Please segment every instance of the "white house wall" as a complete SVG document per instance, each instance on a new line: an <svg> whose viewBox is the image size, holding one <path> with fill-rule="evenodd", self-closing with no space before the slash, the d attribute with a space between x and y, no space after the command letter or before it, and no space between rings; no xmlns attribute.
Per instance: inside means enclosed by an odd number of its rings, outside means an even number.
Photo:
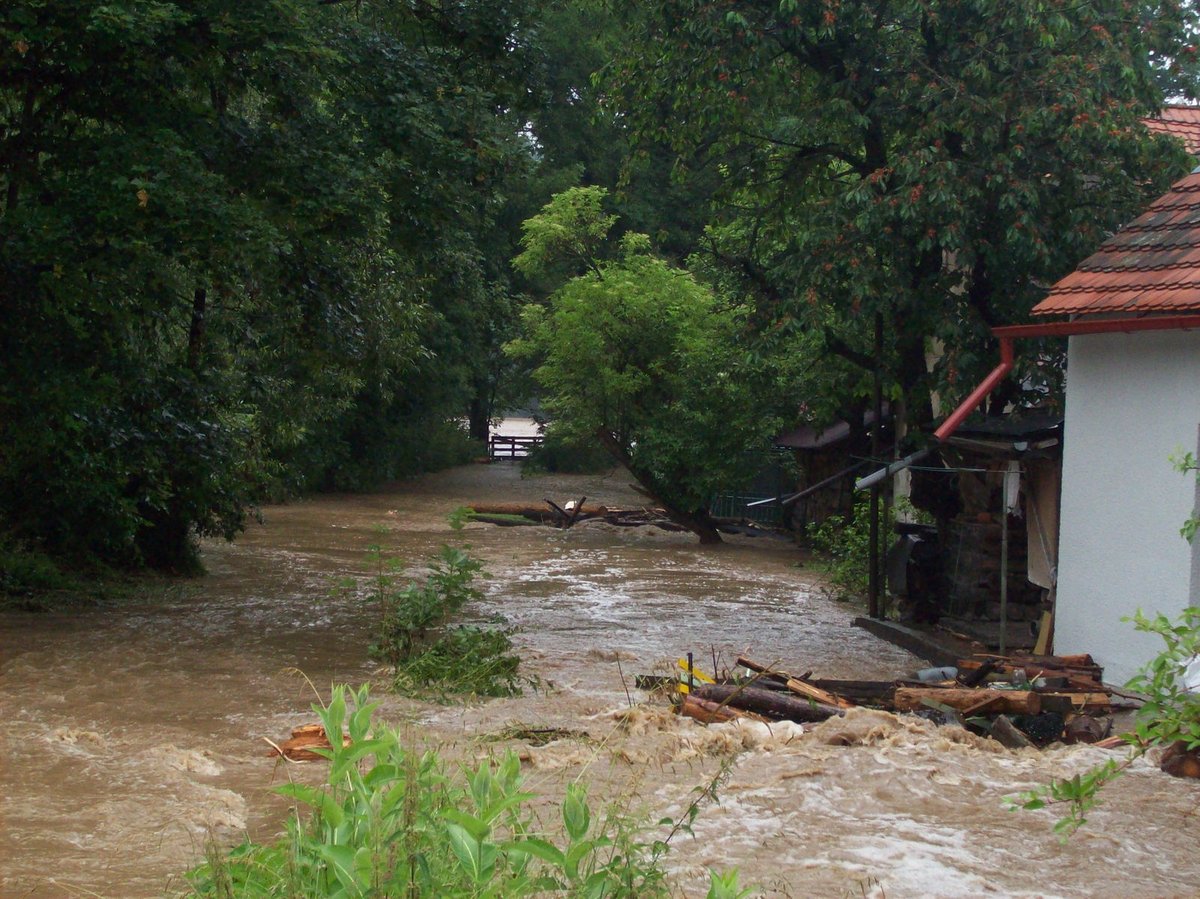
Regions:
<svg viewBox="0 0 1200 899"><path fill-rule="evenodd" d="M1200 333L1171 331L1074 336L1069 339L1058 590L1054 647L1059 654L1090 652L1106 669L1106 681L1124 682L1163 646L1159 638L1137 632L1122 619L1138 610L1159 611L1173 617L1187 605L1200 603L1200 576L1196 575L1198 552L1179 535L1180 526L1196 506L1196 485L1175 470L1167 458L1185 448L1196 452L1200 410Z"/></svg>

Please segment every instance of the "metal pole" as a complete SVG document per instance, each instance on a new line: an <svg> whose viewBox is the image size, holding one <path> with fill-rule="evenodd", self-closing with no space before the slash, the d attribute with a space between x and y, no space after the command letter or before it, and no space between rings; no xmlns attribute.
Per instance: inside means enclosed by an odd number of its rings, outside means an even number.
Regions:
<svg viewBox="0 0 1200 899"><path fill-rule="evenodd" d="M880 602L879 515L880 486L877 482L871 488L869 511L870 517L869 538L870 542L869 555L868 612L870 618L879 618L881 610ZM871 435L871 457L878 460L880 449L880 430L882 418L882 381L881 371L883 347L883 323L882 314L877 312L875 316L874 342L875 360L873 391L874 419Z"/></svg>
<svg viewBox="0 0 1200 899"><path fill-rule="evenodd" d="M1000 577L1000 625L999 652L1001 656L1006 655L1007 628L1008 560L1009 544L1008 525L1007 521L1008 515L1007 501L1009 490L1010 471L1006 466L1002 478L1001 500L1000 507L1001 544Z"/></svg>

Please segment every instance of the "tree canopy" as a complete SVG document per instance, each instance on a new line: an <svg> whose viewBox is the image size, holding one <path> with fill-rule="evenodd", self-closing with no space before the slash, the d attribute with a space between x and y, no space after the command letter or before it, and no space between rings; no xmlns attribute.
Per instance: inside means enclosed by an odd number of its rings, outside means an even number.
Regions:
<svg viewBox="0 0 1200 899"><path fill-rule="evenodd" d="M506 291L487 270L485 249L504 177L529 163L511 107L523 90L520 47L511 43L526 9L521 3L323 5L309 1L169 3L16 0L0 11L0 277L5 285L5 317L0 332L0 506L6 537L65 552L170 568L188 568L193 534L232 534L265 490L368 483L420 465L414 433L465 408L487 334L487 312Z"/></svg>
<svg viewBox="0 0 1200 899"><path fill-rule="evenodd" d="M630 231L612 251L603 242L616 219L601 208L607 192L600 188L574 188L554 197L539 214L525 223L524 251L515 263L534 272L566 256L583 270L552 293L546 304L525 306L523 336L509 345L512 353L532 359L554 434L581 443L599 441L678 522L698 534L703 542L720 542L707 510L712 494L753 473L760 460L746 451L765 447L778 426L768 394L759 387L763 372L749 365L740 347L743 330L739 309L727 305L691 274L651 254L649 238Z"/></svg>
<svg viewBox="0 0 1200 899"><path fill-rule="evenodd" d="M797 330L820 335L824 353L868 371L874 366L873 323L878 315L885 333L883 368L894 400L905 402L915 424L932 419L931 392L953 399L994 362L989 327L1022 320L1041 293L1186 168L1186 158L1175 141L1148 133L1140 120L1160 108L1166 84L1190 92L1194 85L1196 13L1189 3L1109 0L1068 4L1023 0L998 5L984 0L844 0L825 3L761 0L734 5L697 0L621 3L631 42L608 76L644 141L670 140L691 169L719 170L723 185L707 236L710 262L754 305L759 331L770 340ZM926 370L931 338L945 347L936 371Z"/></svg>
<svg viewBox="0 0 1200 899"><path fill-rule="evenodd" d="M879 355L889 395L913 425L930 421L934 393L951 400L992 363L988 327L1022 319L1036 298L1187 165L1179 145L1141 126L1167 95L1195 96L1197 11L1184 0L1011 0L747 0L528 0L429 2L9 0L0 15L0 545L181 571L193 567L196 536L234 534L261 499L303 490L361 487L454 458L460 418L481 438L499 401L516 399L520 358L501 352L529 299L527 342L563 431L599 433L661 499L697 518L710 491L781 414L827 420L862 405Z"/></svg>

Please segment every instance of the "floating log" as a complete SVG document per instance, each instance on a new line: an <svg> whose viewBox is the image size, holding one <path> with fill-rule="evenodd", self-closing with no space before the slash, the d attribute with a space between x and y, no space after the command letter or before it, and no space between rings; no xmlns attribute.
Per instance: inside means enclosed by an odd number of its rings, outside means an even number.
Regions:
<svg viewBox="0 0 1200 899"><path fill-rule="evenodd" d="M1003 656L991 654L977 654L968 659L960 660L959 665L960 669L975 669L988 660L992 660L998 671L1010 671L1022 669L1032 678L1038 674L1065 674L1069 676L1087 678L1099 683L1103 678L1103 668L1095 663L1089 654L1081 654L1065 656L1046 656L1024 655Z"/></svg>
<svg viewBox="0 0 1200 899"><path fill-rule="evenodd" d="M537 521L558 521L565 512L557 512L546 506L521 503L480 503L470 503L468 507L477 515L501 515L525 517ZM579 505L575 510L577 520L593 517L602 517L611 511L620 512L601 505Z"/></svg>
<svg viewBox="0 0 1200 899"><path fill-rule="evenodd" d="M726 705L717 701L701 698L689 694L684 696L678 710L679 714L689 717L706 724L721 723L737 719L763 721L767 720L756 714Z"/></svg>
<svg viewBox="0 0 1200 899"><path fill-rule="evenodd" d="M794 677L781 672L776 672L740 656L736 661L737 665L752 671L779 679L788 690L797 695L813 700L817 703L843 709L852 707L856 704L819 687L804 679Z"/></svg>
<svg viewBox="0 0 1200 899"><path fill-rule="evenodd" d="M896 689L894 702L897 711L916 711L927 707L923 701L928 699L966 713L972 709L981 710L981 701L989 698L986 694L996 694L997 699L989 700L986 708L989 713L1021 714L1030 715L1040 713L1042 696L1034 691L1012 691L969 689L952 687L913 687L903 686Z"/></svg>
<svg viewBox="0 0 1200 899"><path fill-rule="evenodd" d="M1188 750L1186 741L1177 741L1169 746L1164 752L1160 761L1160 769L1166 773L1177 777L1200 778L1200 750Z"/></svg>
<svg viewBox="0 0 1200 899"><path fill-rule="evenodd" d="M741 709L757 713L771 719L804 722L819 722L844 712L838 707L758 688L725 684L705 684L696 686L692 694L698 698L726 704Z"/></svg>
<svg viewBox="0 0 1200 899"><path fill-rule="evenodd" d="M538 526L541 522L522 516L516 516L499 514L477 513L472 516L473 521L492 524L502 527L527 526Z"/></svg>
<svg viewBox="0 0 1200 899"><path fill-rule="evenodd" d="M1056 711L1061 713L1078 712L1109 712L1114 708L1111 698L1107 693L1065 692L1042 693L1042 708L1047 711Z"/></svg>
<svg viewBox="0 0 1200 899"><path fill-rule="evenodd" d="M843 680L839 679L811 678L804 681L844 699L860 705L875 705L891 707L896 687L896 681Z"/></svg>
<svg viewBox="0 0 1200 899"><path fill-rule="evenodd" d="M268 756L282 756L294 761L311 761L322 760L326 758L310 750L315 749L330 749L331 745L323 726L319 724L305 724L292 729L292 737L277 744L268 740L272 748ZM343 745L349 745L351 739L347 736L343 736Z"/></svg>

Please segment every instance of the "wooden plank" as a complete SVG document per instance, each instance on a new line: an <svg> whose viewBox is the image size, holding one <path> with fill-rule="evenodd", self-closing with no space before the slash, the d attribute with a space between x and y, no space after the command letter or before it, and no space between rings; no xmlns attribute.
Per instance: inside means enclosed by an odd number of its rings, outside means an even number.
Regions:
<svg viewBox="0 0 1200 899"><path fill-rule="evenodd" d="M1038 634L1034 648L1035 655L1044 655L1048 650L1051 639L1053 624L1053 613L1050 611L1044 611L1040 618Z"/></svg>
<svg viewBox="0 0 1200 899"><path fill-rule="evenodd" d="M786 688L791 692L822 704L844 709L854 707L855 703L821 688L806 680L792 676L782 672L777 672L743 657L738 657L735 664L766 676L772 676L781 681Z"/></svg>
<svg viewBox="0 0 1200 899"><path fill-rule="evenodd" d="M984 697L982 692L995 693L998 698L989 704L989 711L1011 714L1038 714L1041 710L1041 695L1032 691L1022 691L980 690L949 687L898 687L895 694L895 708L899 711L915 711L924 707L923 700L929 699L962 711L976 706Z"/></svg>

